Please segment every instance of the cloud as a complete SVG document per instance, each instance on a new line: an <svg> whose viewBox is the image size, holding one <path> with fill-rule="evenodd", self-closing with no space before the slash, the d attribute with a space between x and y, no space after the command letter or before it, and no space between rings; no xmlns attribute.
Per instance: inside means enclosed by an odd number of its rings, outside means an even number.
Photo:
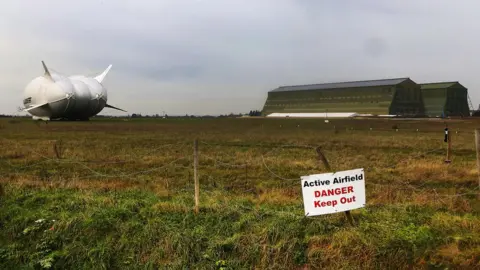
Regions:
<svg viewBox="0 0 480 270"><path fill-rule="evenodd" d="M476 79L476 68L480 61L475 58L480 41L476 34L479 23L475 12L480 4L474 1L465 1L460 5L443 0L433 2L428 0L412 1L348 0L340 1L292 0L232 1L216 0L125 1L101 0L88 0L72 3L58 0L38 1L17 0L3 3L0 12L0 71L4 77L0 82L0 92L4 98L0 100L0 113L11 113L21 102L23 89L28 81L42 72L40 61L44 60L50 67L65 74L95 74L102 71L109 63L114 66L104 82L109 90L109 102L132 113L158 113L161 108L171 114L247 112L252 109L261 109L268 91L280 85L410 76L416 82L458 80L467 87L474 104L480 103L480 95L475 90L480 84Z"/></svg>

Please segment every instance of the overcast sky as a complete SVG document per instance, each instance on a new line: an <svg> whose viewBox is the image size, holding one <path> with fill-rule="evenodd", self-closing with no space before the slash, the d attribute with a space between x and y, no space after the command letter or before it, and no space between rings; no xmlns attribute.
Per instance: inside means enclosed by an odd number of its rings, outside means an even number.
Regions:
<svg viewBox="0 0 480 270"><path fill-rule="evenodd" d="M80 1L50 0L5 0L0 7L0 113L15 113L18 106L22 106L22 92L28 82L43 73L42 60L51 68L67 75L100 73L110 64L114 65L104 82L108 90L108 102L131 113L153 114L165 111L169 114L217 114L245 112L262 108L268 91L282 85L403 77L409 77L418 82L459 80L468 90L475 108L480 102L479 81L480 63L480 1L422 0L169 0L84 0ZM111 109L105 109L102 114L120 114Z"/></svg>

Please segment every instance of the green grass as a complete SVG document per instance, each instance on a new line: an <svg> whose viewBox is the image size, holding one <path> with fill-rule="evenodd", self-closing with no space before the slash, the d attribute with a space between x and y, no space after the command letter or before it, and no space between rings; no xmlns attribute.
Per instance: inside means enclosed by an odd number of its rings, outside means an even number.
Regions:
<svg viewBox="0 0 480 270"><path fill-rule="evenodd" d="M480 125L480 120L448 120L452 134L452 164L444 164L446 145L443 141L444 122L439 121L359 120L331 120L328 124L316 119L260 119L96 119L88 123L55 122L39 125L27 120L0 119L0 182L4 190L0 200L0 269L34 269L38 268L75 269L164 269L293 269L337 269L474 268L480 266L480 226L476 158L473 129ZM304 217L299 176L327 171L316 159L315 146L321 146L334 170L365 168L367 207L351 211L357 226L350 226L342 213L312 217ZM193 141L197 137L199 142L200 213L194 214L193 157Z"/></svg>

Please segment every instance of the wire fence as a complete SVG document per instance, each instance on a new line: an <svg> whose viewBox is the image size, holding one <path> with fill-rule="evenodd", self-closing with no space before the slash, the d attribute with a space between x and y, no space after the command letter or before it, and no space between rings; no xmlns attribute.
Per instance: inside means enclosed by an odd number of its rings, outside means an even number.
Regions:
<svg viewBox="0 0 480 270"><path fill-rule="evenodd" d="M47 168L53 165L64 166L73 166L82 169L83 173L76 171L75 180L86 180L98 178L103 179L131 179L142 176L156 177L161 173L167 184L174 180L164 173L169 169L178 169L177 173L182 173L191 177L193 168L193 146L192 142L168 143L157 146L143 153L129 153L122 156L109 157L117 160L85 160L62 157L50 157L47 153L42 153L31 148L26 148L18 141L5 138L1 138L4 144L19 148L40 159L22 164L18 164L20 159L15 159L15 164L5 157L2 161L9 167L8 175L20 177L28 173L30 168ZM317 146L313 145L279 144L266 143L256 144L228 143L213 143L205 141L198 141L203 147L210 148L204 154L201 149L199 156L201 170L207 173L213 170L234 171L245 170L245 182L249 182L251 178L270 180L278 180L283 186L300 188L301 176L307 174L310 169L296 177L288 177L277 171L266 161L266 157L273 155L278 151L289 149L315 152ZM436 198L447 197L460 197L478 194L479 186L466 188L462 187L460 193L448 194L439 194L439 188L428 188L426 182L416 186L408 181L397 181L386 184L368 180L364 183L368 186L426 193ZM388 168L396 168L403 164L421 159L433 154L439 154L446 151L443 147L434 149L426 150L398 161L394 161ZM179 149L178 157L165 156L165 162L161 164L154 162L147 164L148 168L139 168L146 165L141 158L151 155L162 155L162 149L175 148ZM256 158L245 157L239 162L238 151L232 150L236 148L257 149L255 153ZM248 191L256 188L250 185L243 190ZM132 166L122 171L122 166L127 164ZM227 149L227 156L224 151L214 151L220 149ZM51 147L56 147L54 140ZM18 156L27 156L23 153ZM139 169L131 169L138 166Z"/></svg>

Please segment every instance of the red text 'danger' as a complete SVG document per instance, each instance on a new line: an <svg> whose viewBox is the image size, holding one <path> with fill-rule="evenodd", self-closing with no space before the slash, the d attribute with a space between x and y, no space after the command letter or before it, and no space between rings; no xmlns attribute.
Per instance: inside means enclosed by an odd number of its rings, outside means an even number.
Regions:
<svg viewBox="0 0 480 270"><path fill-rule="evenodd" d="M346 194L354 192L353 190L353 186L347 186L349 187L336 188L332 189L328 189L314 192L316 198L317 197L321 197L337 195Z"/></svg>

